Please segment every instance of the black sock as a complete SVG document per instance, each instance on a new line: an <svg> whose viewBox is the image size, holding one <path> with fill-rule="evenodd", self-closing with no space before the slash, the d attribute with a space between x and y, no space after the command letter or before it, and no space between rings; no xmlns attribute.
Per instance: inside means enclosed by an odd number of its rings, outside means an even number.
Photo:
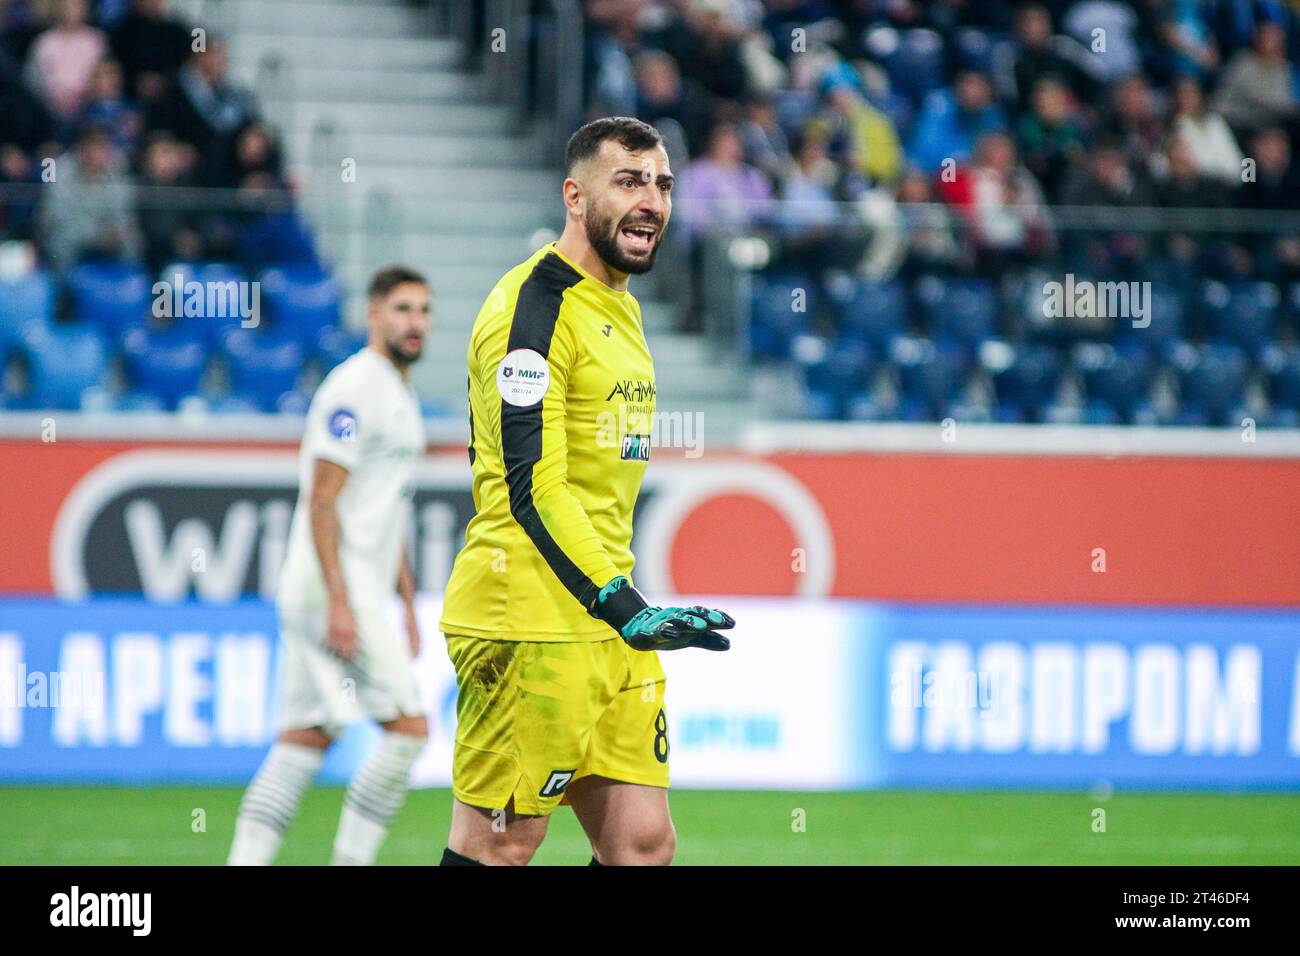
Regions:
<svg viewBox="0 0 1300 956"><path fill-rule="evenodd" d="M483 866L484 864L451 850L452 849L446 847L439 866Z"/></svg>
<svg viewBox="0 0 1300 956"><path fill-rule="evenodd" d="M605 866L598 861L594 855L593 855L588 865L589 866Z"/></svg>

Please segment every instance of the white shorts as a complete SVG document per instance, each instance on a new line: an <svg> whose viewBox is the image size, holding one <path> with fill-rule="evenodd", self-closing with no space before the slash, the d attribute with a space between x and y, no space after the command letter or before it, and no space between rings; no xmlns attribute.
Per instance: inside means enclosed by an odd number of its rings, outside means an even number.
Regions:
<svg viewBox="0 0 1300 956"><path fill-rule="evenodd" d="M360 651L352 661L343 661L326 647L326 608L311 607L278 608L281 632L283 657L280 669L278 725L280 731L321 727L332 737L338 736L345 726L367 716L381 723L403 716L421 716L425 712L415 680L407 637L396 629L382 608L354 608Z"/></svg>

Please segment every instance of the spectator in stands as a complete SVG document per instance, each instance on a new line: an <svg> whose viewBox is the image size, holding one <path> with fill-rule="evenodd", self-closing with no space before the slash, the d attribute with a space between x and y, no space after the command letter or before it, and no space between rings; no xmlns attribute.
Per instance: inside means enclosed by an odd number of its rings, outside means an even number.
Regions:
<svg viewBox="0 0 1300 956"><path fill-rule="evenodd" d="M778 120L773 100L765 95L749 98L745 107L745 115L740 125L740 133L745 152L746 161L760 170L773 182L777 181L782 170L790 159L790 148L788 138Z"/></svg>
<svg viewBox="0 0 1300 956"><path fill-rule="evenodd" d="M824 134L813 123L803 132L794 156L781 182L779 206L775 218L781 240L780 262L812 272L836 267L850 268L859 261L866 246L865 230L847 225L842 187L843 171L829 158L829 146Z"/></svg>
<svg viewBox="0 0 1300 956"><path fill-rule="evenodd" d="M133 97L146 104L156 101L173 80L190 55L193 42L191 32L167 14L167 0L134 0L131 8L112 30L110 40L114 57L122 64L127 89Z"/></svg>
<svg viewBox="0 0 1300 956"><path fill-rule="evenodd" d="M1103 134L1094 139L1086 165L1068 175L1062 190L1061 203L1068 206L1101 206L1117 208L1142 208L1154 205L1154 193L1145 171L1131 166L1122 143L1111 136ZM1073 261L1067 264L1074 268L1087 267L1102 273L1110 273L1134 266L1145 254L1149 244L1141 235L1131 232L1104 232L1087 229L1067 232L1065 246Z"/></svg>
<svg viewBox="0 0 1300 956"><path fill-rule="evenodd" d="M1207 5L1193 0L1172 0L1159 10L1160 22L1156 31L1169 59L1168 70L1173 76L1202 80L1217 71L1220 63L1219 52L1207 16Z"/></svg>
<svg viewBox="0 0 1300 956"><path fill-rule="evenodd" d="M1117 0L1083 0L1068 7L1063 23L1064 30L1088 50L1094 74L1101 83L1108 84L1139 72L1142 64L1137 34L1139 23L1136 13L1131 5Z"/></svg>
<svg viewBox="0 0 1300 956"><path fill-rule="evenodd" d="M993 101L990 83L982 73L967 70L959 74L952 90L937 90L927 97L915 124L916 128L909 153L912 164L928 175L937 176L943 171L945 159L962 164L970 157L976 140L985 132L1004 129L1006 124L1002 111Z"/></svg>
<svg viewBox="0 0 1300 956"><path fill-rule="evenodd" d="M27 74L29 83L40 92L53 115L69 128L80 116L86 101L94 71L108 49L107 37L99 29L87 24L87 0L61 0L57 24L42 32L34 42L28 56Z"/></svg>
<svg viewBox="0 0 1300 956"><path fill-rule="evenodd" d="M1253 181L1244 182L1235 195L1238 206L1244 209L1264 211L1285 210L1300 210L1300 170L1295 162L1287 134L1279 128L1273 127L1259 131L1250 142L1251 156L1256 162ZM1293 233L1255 235L1249 238L1249 244L1262 273L1286 281L1300 280L1300 237Z"/></svg>
<svg viewBox="0 0 1300 956"><path fill-rule="evenodd" d="M834 82L826 91L827 110L824 115L830 126L833 141L842 147L842 161L846 169L865 178L867 184L890 186L896 182L902 171L903 157L897 133L888 117L865 100L856 87L844 82Z"/></svg>
<svg viewBox="0 0 1300 956"><path fill-rule="evenodd" d="M169 263L176 261L194 261L204 257L205 251L197 215L171 196L143 188L139 193L138 218L141 223L145 263L151 272L157 274ZM168 134L159 132L150 135L146 141L140 166L143 187L177 189L192 185L192 160L189 147L179 143Z"/></svg>
<svg viewBox="0 0 1300 956"><path fill-rule="evenodd" d="M38 97L33 95L21 77L21 70L17 62L4 53L0 51L0 143L10 144L29 152L36 150L40 144L49 140L53 132L53 120L48 111Z"/></svg>
<svg viewBox="0 0 1300 956"><path fill-rule="evenodd" d="M240 215L235 219L234 255L252 275L272 266L301 265L321 266L311 237L301 219L295 212L291 193L268 172L249 173L241 182L239 193Z"/></svg>
<svg viewBox="0 0 1300 956"><path fill-rule="evenodd" d="M1051 15L1045 6L1031 2L1017 12L1015 23L1016 46L1012 68L1015 100L1022 111L1029 109L1031 96L1042 76L1053 75L1086 101L1094 91L1093 68L1087 50L1071 37L1053 34Z"/></svg>
<svg viewBox="0 0 1300 956"><path fill-rule="evenodd" d="M709 123L713 106L712 98L693 82L683 82L677 63L669 54L659 50L646 50L638 55L635 62L637 87L636 117L658 127L665 120L672 120L679 124L686 136L688 146L694 155L707 146Z"/></svg>
<svg viewBox="0 0 1300 956"><path fill-rule="evenodd" d="M197 184L212 187L232 187L238 184L236 145L240 133L255 117L250 97L228 82L225 42L209 34L205 51L195 52L181 69L176 82L155 104L149 115L148 128L171 133L176 138L195 147L198 157Z"/></svg>
<svg viewBox="0 0 1300 956"><path fill-rule="evenodd" d="M736 12L730 0L692 0L692 2L675 4L676 14L655 37L656 42L676 59L685 77L696 81L712 95L729 100L739 100L751 91L741 44L744 32L740 25L730 17Z"/></svg>
<svg viewBox="0 0 1300 956"><path fill-rule="evenodd" d="M1234 187L1240 183L1242 172L1242 154L1235 137L1223 117L1209 110L1198 81L1188 75L1177 80L1174 87L1174 110L1169 133L1186 144L1192 161L1200 173L1221 183Z"/></svg>
<svg viewBox="0 0 1300 956"><path fill-rule="evenodd" d="M951 219L946 209L932 192L932 179L915 170L907 170L898 186L897 203L902 219L903 235L906 251L900 273L903 278L910 279L929 274L945 274L962 266L962 248L970 249L968 244L959 245L956 240Z"/></svg>
<svg viewBox="0 0 1300 956"><path fill-rule="evenodd" d="M1138 73L1122 78L1113 88L1111 94L1112 110L1105 130L1124 145L1128 161L1133 167L1151 172L1159 168L1159 158L1165 138L1165 128L1155 96L1145 78Z"/></svg>
<svg viewBox="0 0 1300 956"><path fill-rule="evenodd" d="M123 76L120 64L111 59L100 60L92 79L83 120L110 130L115 146L128 155L132 153L143 128L143 112L138 105L123 95Z"/></svg>
<svg viewBox="0 0 1300 956"><path fill-rule="evenodd" d="M1239 137L1269 126L1285 126L1296 121L1298 104L1296 67L1287 60L1285 31L1275 23L1263 22L1257 27L1253 48L1236 53L1224 70L1214 97L1215 108L1223 116Z"/></svg>
<svg viewBox="0 0 1300 956"><path fill-rule="evenodd" d="M83 258L137 259L140 251L140 237L135 218L134 188L113 145L109 131L90 125L80 134L72 151L58 158L56 179L44 190L39 211L42 243L50 267L57 272L65 272Z"/></svg>
<svg viewBox="0 0 1300 956"><path fill-rule="evenodd" d="M1017 128L1017 137L1026 168L1035 176L1049 199L1056 199L1068 174L1082 163L1086 154L1084 125L1070 90L1053 74L1044 74L1034 84L1031 111L1022 118Z"/></svg>
<svg viewBox="0 0 1300 956"><path fill-rule="evenodd" d="M984 274L1000 277L1010 266L1040 257L1050 248L1051 236L1041 189L1030 172L1019 164L1013 139L1003 132L991 131L982 135L978 141L970 172L944 184L945 195L969 224L969 235L975 247L977 268Z"/></svg>
<svg viewBox="0 0 1300 956"><path fill-rule="evenodd" d="M1300 209L1300 170L1293 161L1291 146L1287 135L1281 128L1271 127L1259 131L1250 142L1251 158L1255 161L1254 178L1243 182L1237 196L1237 205L1242 208L1268 211Z"/></svg>
<svg viewBox="0 0 1300 956"><path fill-rule="evenodd" d="M745 163L743 146L736 125L724 120L713 127L706 154L693 162L681 173L675 206L691 234L736 234L746 231L769 214L772 195L768 181L759 170Z"/></svg>
<svg viewBox="0 0 1300 956"><path fill-rule="evenodd" d="M1166 152L1166 175L1154 184L1155 196L1160 206L1173 209L1211 209L1228 207L1231 199L1230 189L1221 179L1203 172L1189 143L1176 135L1170 140ZM1177 268L1176 279L1187 281L1202 273L1221 274L1231 271L1233 262L1240 260L1240 250L1212 234L1175 228L1162 235L1163 247L1170 260Z"/></svg>

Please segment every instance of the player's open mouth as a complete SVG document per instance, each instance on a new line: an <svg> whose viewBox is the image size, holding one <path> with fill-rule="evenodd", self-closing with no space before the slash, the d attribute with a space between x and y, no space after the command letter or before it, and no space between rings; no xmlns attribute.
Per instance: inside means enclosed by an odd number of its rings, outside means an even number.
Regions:
<svg viewBox="0 0 1300 956"><path fill-rule="evenodd" d="M653 247L654 239L657 232L654 226L644 225L635 225L622 228L621 233L632 246L634 251L648 252Z"/></svg>

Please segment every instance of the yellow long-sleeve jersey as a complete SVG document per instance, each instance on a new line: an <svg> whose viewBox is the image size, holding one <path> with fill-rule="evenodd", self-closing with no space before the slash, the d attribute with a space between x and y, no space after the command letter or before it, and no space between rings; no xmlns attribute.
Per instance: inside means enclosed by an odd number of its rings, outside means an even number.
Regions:
<svg viewBox="0 0 1300 956"><path fill-rule="evenodd" d="M639 304L629 292L614 291L561 254L552 242L507 273L490 293L475 322L468 351L471 460L476 513L467 527L465 545L456 559L446 592L440 628L446 633L510 640L545 641L601 641L615 636L610 626L586 613L602 587L618 575L632 575L632 514L649 456L655 408L654 368L643 331Z"/></svg>

